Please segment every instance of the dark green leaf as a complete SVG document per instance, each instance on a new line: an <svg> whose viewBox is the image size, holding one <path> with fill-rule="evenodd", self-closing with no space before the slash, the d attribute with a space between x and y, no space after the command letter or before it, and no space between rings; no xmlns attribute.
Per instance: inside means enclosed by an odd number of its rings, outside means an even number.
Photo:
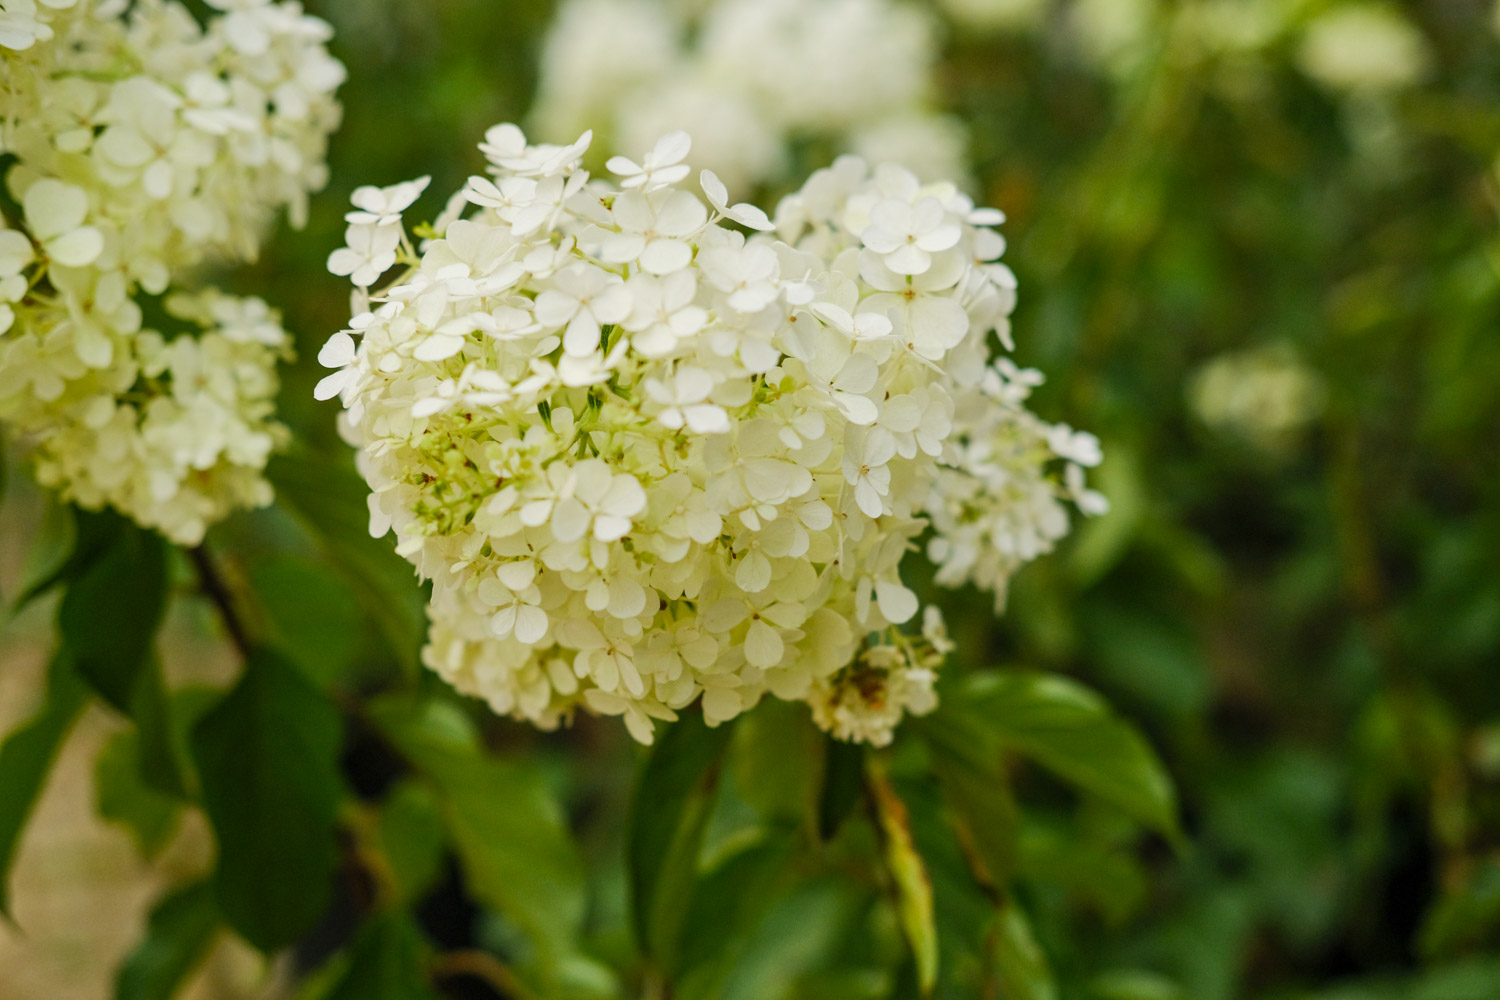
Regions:
<svg viewBox="0 0 1500 1000"><path fill-rule="evenodd" d="M142 778L140 747L136 732L125 731L114 734L96 759L95 774L96 809L102 818L122 825L130 832L143 856L149 859L155 856L165 844L175 829L180 812L179 801L147 785Z"/></svg>
<svg viewBox="0 0 1500 1000"><path fill-rule="evenodd" d="M160 662L153 656L137 677L131 708L139 736L138 753L141 774L146 784L160 793L186 800L196 797L196 781L186 743L186 731L180 722L174 718L174 705L181 699L175 699L167 692Z"/></svg>
<svg viewBox="0 0 1500 1000"><path fill-rule="evenodd" d="M511 918L532 936L545 965L553 966L575 948L585 908L585 889L581 859L561 811L541 771L530 761L497 760L484 754L453 714L433 704L413 713L404 706L388 703L372 707L372 717L383 734L430 780L436 792L450 836L462 862L466 884L477 899Z"/></svg>
<svg viewBox="0 0 1500 1000"><path fill-rule="evenodd" d="M265 650L253 653L237 686L193 728L192 750L202 784L202 801L219 842L219 861L214 881L220 908L228 922L256 946L268 951L294 940L317 920L326 905L336 861L334 829L343 789L338 766L342 722L334 705L289 662Z"/></svg>
<svg viewBox="0 0 1500 1000"><path fill-rule="evenodd" d="M312 680L326 687L344 678L357 651L362 622L360 606L349 585L328 567L306 559L281 555L255 563L250 572L250 582L268 624L272 643L300 665Z"/></svg>
<svg viewBox="0 0 1500 1000"><path fill-rule="evenodd" d="M101 530L105 535L95 556L67 579L67 589L59 609L58 624L79 673L105 700L123 712L131 713L138 683L150 662L156 633L165 610L167 594L167 547L161 536L135 526L116 515L101 525L102 515L80 515L80 539Z"/></svg>
<svg viewBox="0 0 1500 1000"><path fill-rule="evenodd" d="M161 899L151 911L144 941L127 957L117 976L115 1000L170 1000L182 986L184 981L204 955L219 925L212 884L205 880L178 889Z"/></svg>
<svg viewBox="0 0 1500 1000"><path fill-rule="evenodd" d="M682 921L690 903L697 874L698 858L732 726L707 727L700 715L691 712L663 729L640 773L632 801L626 845L634 927L638 943L663 974L671 975L676 966Z"/></svg>
<svg viewBox="0 0 1500 1000"><path fill-rule="evenodd" d="M328 1000L436 1000L437 995L430 986L424 970L426 945L420 931L405 912L384 912L371 917L361 928L350 950L346 971L328 996Z"/></svg>
<svg viewBox="0 0 1500 1000"><path fill-rule="evenodd" d="M737 724L729 757L734 775L734 785L741 798L764 817L812 826L819 799L821 749L826 737L813 723L805 705L768 699Z"/></svg>
<svg viewBox="0 0 1500 1000"><path fill-rule="evenodd" d="M932 769L955 823L955 830L979 882L992 890L1001 889L1015 872L1020 818L1001 759L998 741L989 736L980 722L960 708L944 703L934 715L912 721L929 748Z"/></svg>
<svg viewBox="0 0 1500 1000"><path fill-rule="evenodd" d="M680 964L684 979L719 981L739 957L745 938L779 898L785 872L798 844L789 831L771 830L765 839L734 854L698 879L683 927L680 948Z"/></svg>
<svg viewBox="0 0 1500 1000"><path fill-rule="evenodd" d="M86 688L76 675L65 653L58 653L49 670L46 700L38 712L8 736L0 747L0 911L9 917L9 876L23 830L63 741L87 701Z"/></svg>
<svg viewBox="0 0 1500 1000"><path fill-rule="evenodd" d="M1074 682L1054 675L986 672L975 676L962 694L963 702L1004 745L1023 753L1080 788L1120 808L1130 816L1174 840L1180 839L1174 786L1157 756L1135 727L1115 714L1102 697Z"/></svg>
<svg viewBox="0 0 1500 1000"><path fill-rule="evenodd" d="M398 903L409 906L430 889L441 873L445 847L443 819L433 795L425 786L412 781L402 781L396 785L381 805L378 816L378 837L395 885Z"/></svg>
<svg viewBox="0 0 1500 1000"><path fill-rule="evenodd" d="M427 626L423 594L412 567L393 552L390 542L369 537L368 488L346 463L323 460L305 452L279 455L269 464L266 475L276 489L279 505L292 512L317 540L329 562L343 573L370 617L382 629L400 660L415 669Z"/></svg>
<svg viewBox="0 0 1500 1000"><path fill-rule="evenodd" d="M825 840L831 839L854 809L863 790L864 774L864 748L859 745L827 737L823 741L823 773L818 808L818 835Z"/></svg>

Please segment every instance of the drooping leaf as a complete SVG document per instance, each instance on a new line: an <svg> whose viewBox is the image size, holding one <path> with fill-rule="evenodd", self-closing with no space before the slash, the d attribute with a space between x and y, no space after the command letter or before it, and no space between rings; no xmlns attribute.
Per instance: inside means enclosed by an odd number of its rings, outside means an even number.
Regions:
<svg viewBox="0 0 1500 1000"><path fill-rule="evenodd" d="M122 825L131 834L144 858L153 858L166 843L175 829L181 810L177 800L148 785L142 778L139 740L135 732L121 731L110 738L95 763L96 810L102 818Z"/></svg>
<svg viewBox="0 0 1500 1000"><path fill-rule="evenodd" d="M345 463L319 459L306 451L277 455L267 467L267 477L276 489L279 504L290 512L311 532L331 564L339 569L359 597L367 615L383 630L397 658L414 669L426 631L425 600L412 567L395 554L389 542L369 537L368 488Z"/></svg>
<svg viewBox="0 0 1500 1000"><path fill-rule="evenodd" d="M206 879L177 889L160 899L150 913L145 938L127 957L116 977L115 1000L171 1000L206 952L220 923L211 882Z"/></svg>
<svg viewBox="0 0 1500 1000"><path fill-rule="evenodd" d="M907 810L876 760L872 757L866 764L867 783L880 830L885 863L895 888L897 914L915 961L919 986L924 996L930 995L936 983L938 967L938 942L931 879L914 842Z"/></svg>
<svg viewBox="0 0 1500 1000"><path fill-rule="evenodd" d="M326 905L336 862L334 828L343 789L338 768L342 724L337 709L298 669L277 654L260 649L251 656L239 683L193 727L191 746L202 785L202 801L219 843L219 862L214 878L218 904L227 922L259 948L269 950L293 941L316 921Z"/></svg>
<svg viewBox="0 0 1500 1000"><path fill-rule="evenodd" d="M9 876L24 828L59 750L87 701L87 688L77 676L65 651L55 657L49 669L46 697L42 706L31 718L9 734L0 746L0 912L10 917Z"/></svg>
<svg viewBox="0 0 1500 1000"><path fill-rule="evenodd" d="M79 514L80 539L102 535L96 554L74 573L67 573L67 589L58 612L59 627L79 673L108 703L131 715L138 682L150 664L155 637L167 603L167 545L159 535L135 526L117 515Z"/></svg>
<svg viewBox="0 0 1500 1000"><path fill-rule="evenodd" d="M1081 685L1058 676L1027 673L987 672L975 675L960 696L964 704L1003 745L1024 754L1080 788L1112 804L1140 822L1175 841L1180 839L1174 786L1159 758L1134 726L1116 714L1101 697Z"/></svg>
<svg viewBox="0 0 1500 1000"><path fill-rule="evenodd" d="M400 911L389 911L374 915L364 923L349 951L347 966L342 976L329 994L327 1000L437 1000L437 995L430 986L424 967L426 945L418 928L409 915Z"/></svg>
<svg viewBox="0 0 1500 1000"><path fill-rule="evenodd" d="M466 884L478 900L511 918L532 937L545 965L553 967L575 948L586 902L582 862L563 815L540 769L529 761L496 759L487 755L449 713L388 703L372 706L371 717L385 737L432 783L452 842L461 860Z"/></svg>
<svg viewBox="0 0 1500 1000"><path fill-rule="evenodd" d="M627 859L633 924L639 945L665 976L676 969L682 922L692 898L699 854L732 726L708 727L699 715L690 713L664 728L640 772L632 800L627 838Z"/></svg>
<svg viewBox="0 0 1500 1000"><path fill-rule="evenodd" d="M1000 986L1000 994L1010 1000L1056 1000L1058 993L1047 958L1036 941L1030 923L1025 914L1012 899L1002 905L994 926L993 963Z"/></svg>

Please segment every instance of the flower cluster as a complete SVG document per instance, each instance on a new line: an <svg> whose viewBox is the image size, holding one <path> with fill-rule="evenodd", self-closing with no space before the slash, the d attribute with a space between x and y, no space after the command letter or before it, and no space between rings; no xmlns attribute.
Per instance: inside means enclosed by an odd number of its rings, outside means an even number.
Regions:
<svg viewBox="0 0 1500 1000"><path fill-rule="evenodd" d="M516 126L496 126L485 138L489 177L473 177L418 249L398 218L426 181L357 192L346 246L329 261L370 303L324 347L320 399L338 395L371 492L372 534L394 530L399 551L433 582L426 664L496 709L550 727L577 707L623 718L637 740L698 698L711 725L751 708L763 695L810 702L817 722L842 737L884 743L903 712L931 707L933 668L947 646L934 608L919 639L896 630L919 613L919 598L901 581L901 562L927 528L943 582L1002 589L1008 576L1067 532L1069 503L1098 511L1103 499L1083 487L1081 467L1099 461L1097 440L1036 418L1022 404L1037 374L988 360L993 338L1008 346L1015 279L1002 263L1001 213L977 207L950 183L923 185L907 170L846 157L814 175L770 217L752 205L730 203L724 184L708 170L690 187L687 134L670 133L639 161L611 158L618 185L593 179L579 166L590 136L568 146L530 145ZM393 282L365 297L390 265L405 265Z"/></svg>
<svg viewBox="0 0 1500 1000"><path fill-rule="evenodd" d="M0 152L13 159L4 180L20 212L0 222L0 417L35 445L39 478L84 506L111 505L184 545L198 542L207 525L235 507L267 503L270 490L260 476L270 447L284 433L272 418L276 363L290 343L275 313L257 299L235 299L210 291L154 297L201 287L190 274L202 262L253 257L276 212L284 207L300 225L308 193L326 183L325 148L341 111L333 96L344 70L325 50L330 28L295 4L261 0L208 0L220 12L203 27L176 0L48 0L7 2L0 16Z"/></svg>
<svg viewBox="0 0 1500 1000"><path fill-rule="evenodd" d="M925 11L897 0L717 0L688 19L674 0L565 0L546 39L533 123L547 138L562 139L604 122L599 144L617 150L641 149L670 129L684 128L695 137L692 165L713 170L733 193L786 176L796 144L820 142L877 160L903 162L925 179L959 176L967 137L958 120L928 110L937 53L933 29Z"/></svg>

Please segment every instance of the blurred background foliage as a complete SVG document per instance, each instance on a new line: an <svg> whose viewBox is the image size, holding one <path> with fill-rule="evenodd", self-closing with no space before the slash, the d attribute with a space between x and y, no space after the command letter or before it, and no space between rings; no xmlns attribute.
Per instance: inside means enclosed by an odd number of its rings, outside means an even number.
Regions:
<svg viewBox="0 0 1500 1000"><path fill-rule="evenodd" d="M259 947L293 946L294 995L311 998L521 997L914 998L934 958L937 997L1090 1000L1493 1000L1500 992L1500 195L1500 41L1488 1L1359 4L1400 38L1318 0L950 0L932 8L944 45L937 104L968 124L978 200L1001 208L1022 298L1014 323L1018 360L1048 373L1037 408L1103 438L1099 485L1115 508L1019 576L1002 619L981 594L941 594L956 642L938 714L903 725L892 753L866 758L815 733L800 707L773 703L718 731L686 718L647 756L609 720L546 735L472 711L415 665L424 622L406 567L364 536L363 491L333 430L333 406L313 404L317 346L347 318L344 284L323 270L353 186L435 176L411 218L431 217L481 161L473 145L491 123L526 120L551 4L484 0L313 0L350 72L326 190L302 232L282 232L229 286L273 299L300 340L279 406L304 443L272 467L279 505L215 528L207 547L240 615L268 649L229 696L131 677L116 702L137 721L100 758L100 813L129 827L148 856L168 839L184 800L200 802L220 838L214 893L191 883L164 898L119 978L120 997L167 996L224 918ZM29 579L40 580L82 538L130 529L47 514ZM188 609L177 628L216 627L186 558L172 553L162 569ZM53 694L26 734L44 737L77 711L69 670L53 670ZM338 830L337 859L276 849ZM1146 746L1120 718L1136 723L1176 786L1177 806ZM172 717L174 735L152 739L151 704ZM209 795L216 775L244 793ZM63 653L87 676L88 649ZM830 151L805 149L797 174Z"/></svg>

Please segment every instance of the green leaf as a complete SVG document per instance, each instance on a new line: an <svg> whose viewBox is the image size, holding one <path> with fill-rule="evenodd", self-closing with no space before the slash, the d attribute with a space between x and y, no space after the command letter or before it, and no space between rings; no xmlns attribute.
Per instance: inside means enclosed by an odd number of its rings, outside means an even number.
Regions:
<svg viewBox="0 0 1500 1000"><path fill-rule="evenodd" d="M130 832L143 856L148 859L153 858L167 842L175 829L180 815L180 807L177 800L151 787L143 780L139 738L135 732L125 731L115 734L104 747L96 761L95 770L96 809L102 818L122 825Z"/></svg>
<svg viewBox="0 0 1500 1000"><path fill-rule="evenodd" d="M412 566L396 555L390 542L369 537L368 488L350 466L302 452L277 455L267 467L267 477L276 489L278 503L307 528L324 551L327 563L339 569L358 597L367 615L382 629L400 661L414 670L418 664L418 652L426 637L425 599Z"/></svg>
<svg viewBox="0 0 1500 1000"><path fill-rule="evenodd" d="M927 744L932 769L953 818L955 831L978 881L992 891L1002 888L1013 875L1017 865L1020 818L996 739L989 737L982 724L970 714L945 703L931 716L914 719L914 728Z"/></svg>
<svg viewBox="0 0 1500 1000"><path fill-rule="evenodd" d="M174 716L174 706L181 701L167 692L160 662L153 656L137 679L131 707L139 738L138 752L141 775L146 784L157 791L179 799L190 800L196 797L196 781L186 743L186 735L182 725Z"/></svg>
<svg viewBox="0 0 1500 1000"><path fill-rule="evenodd" d="M930 995L936 983L938 967L938 944L931 879L915 844L906 807L886 777L876 758L867 759L866 778L879 827L885 862L896 892L897 915L915 960L919 986L924 996Z"/></svg>
<svg viewBox="0 0 1500 1000"><path fill-rule="evenodd" d="M430 986L424 970L424 962L427 946L420 931L408 914L394 911L376 914L364 923L350 948L346 970L326 1000L437 1000L437 995Z"/></svg>
<svg viewBox="0 0 1500 1000"><path fill-rule="evenodd" d="M175 890L158 901L150 913L145 938L126 959L116 978L115 1000L170 1000L205 954L220 923L211 881L203 880Z"/></svg>
<svg viewBox="0 0 1500 1000"><path fill-rule="evenodd" d="M99 537L97 553L67 578L67 589L58 612L59 627L80 675L111 705L130 715L139 680L150 664L155 636L167 604L167 544L155 533L134 526L119 516L79 514L80 536Z"/></svg>
<svg viewBox="0 0 1500 1000"><path fill-rule="evenodd" d="M59 652L49 669L46 699L39 711L7 737L0 747L0 912L10 917L9 876L23 830L60 748L87 701L87 687L77 678L66 652Z"/></svg>
<svg viewBox="0 0 1500 1000"><path fill-rule="evenodd" d="M813 825L819 799L822 746L827 738L813 723L805 705L768 699L737 724L729 758L733 772L735 788L744 801L764 817Z"/></svg>
<svg viewBox="0 0 1500 1000"><path fill-rule="evenodd" d="M28 547L17 596L11 610L14 615L61 580L61 575L77 546L78 531L72 506L57 499L49 493L46 497L42 516Z"/></svg>
<svg viewBox="0 0 1500 1000"><path fill-rule="evenodd" d="M641 770L632 799L627 836L627 860L634 930L642 951L651 958L660 972L669 976L676 970L683 919L689 907L698 872L697 864L732 726L707 727L700 714L690 713L665 727Z"/></svg>
<svg viewBox="0 0 1500 1000"><path fill-rule="evenodd" d="M720 983L740 958L745 939L778 900L783 889L784 875L799 843L788 830L772 828L765 838L731 855L699 878L683 925L680 948L681 983L693 981Z"/></svg>
<svg viewBox="0 0 1500 1000"><path fill-rule="evenodd" d="M960 696L963 702L1004 745L1026 755L1080 788L1122 809L1125 813L1176 842L1180 840L1174 785L1158 757L1135 727L1115 714L1106 702L1091 690L1063 677L1042 674L986 672L974 675Z"/></svg>
<svg viewBox="0 0 1500 1000"><path fill-rule="evenodd" d="M296 662L317 683L327 688L346 676L356 654L362 626L361 609L351 587L329 568L319 563L299 557L277 556L256 562L249 573L250 583L268 623L270 642Z"/></svg>
<svg viewBox="0 0 1500 1000"><path fill-rule="evenodd" d="M997 915L994 931L994 948L992 956L997 977L1000 983L1000 994L1010 1000L1056 1000L1058 993L1048 961L1037 943L1026 915L1014 901L1007 901Z"/></svg>
<svg viewBox="0 0 1500 1000"><path fill-rule="evenodd" d="M254 651L237 686L194 727L191 744L202 785L202 801L219 843L219 860L214 882L220 908L228 922L258 948L270 950L295 940L317 920L326 906L336 862L335 824L343 790L338 763L341 741L341 719L334 705L291 664L268 650Z"/></svg>
<svg viewBox="0 0 1500 1000"><path fill-rule="evenodd" d="M381 849L392 872L398 904L407 905L414 903L434 885L441 873L446 843L443 818L433 795L424 785L404 779L395 786L379 808L377 831Z"/></svg>
<svg viewBox="0 0 1500 1000"><path fill-rule="evenodd" d="M818 832L821 839L830 841L854 809L861 796L864 780L864 749L861 745L825 737L822 744L823 760L821 787L818 805Z"/></svg>
<svg viewBox="0 0 1500 1000"><path fill-rule="evenodd" d="M436 793L450 837L462 863L466 884L476 899L515 920L531 937L545 966L553 968L575 948L587 901L582 864L573 836L541 770L532 761L500 760L487 756L446 710L421 705L416 712L393 701L371 706L371 718L390 742L430 781Z"/></svg>

